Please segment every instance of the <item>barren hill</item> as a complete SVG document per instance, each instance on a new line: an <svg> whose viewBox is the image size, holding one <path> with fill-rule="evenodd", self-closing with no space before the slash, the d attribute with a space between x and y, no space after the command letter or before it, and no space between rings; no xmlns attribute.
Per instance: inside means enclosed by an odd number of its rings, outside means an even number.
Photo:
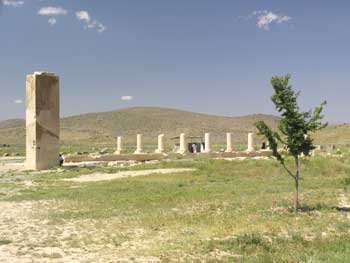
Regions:
<svg viewBox="0 0 350 263"><path fill-rule="evenodd" d="M137 107L98 113L92 113L63 118L61 121L61 139L64 144L90 144L94 145L101 144L116 144L115 137L119 135L124 136L124 140L128 143L135 143L137 133L144 133L144 139L146 143L156 144L158 134L165 134L167 141L183 132L190 136L198 136L202 135L206 132L212 132L213 143L225 143L225 132L233 132L233 144L245 144L247 139L247 132L255 131L254 124L259 120L263 120L272 126L276 127L278 121L277 117L270 115L258 114L239 117L231 117L217 116L165 108L147 107ZM25 120L16 119L0 122L0 144L14 144L23 145L25 141ZM341 125L332 125L323 130L315 135L316 143L325 144L350 144L350 124L343 124Z"/></svg>
<svg viewBox="0 0 350 263"><path fill-rule="evenodd" d="M114 143L116 136L120 135L125 137L127 141L134 141L137 133L144 133L145 141L152 142L156 142L156 136L161 133L165 134L167 139L177 136L182 132L192 136L202 135L206 132L211 132L213 137L214 142L224 142L226 132L232 132L234 143L242 143L246 141L246 136L248 132L254 131L254 123L259 120L263 120L274 126L275 126L279 118L269 115L262 115L262 114L239 117L230 117L216 116L171 109L151 107L137 107L107 112L86 114L64 118L61 121L61 134L63 142L72 144L103 143ZM24 144L25 135L24 120L8 120L10 121L0 122L0 143L19 144Z"/></svg>

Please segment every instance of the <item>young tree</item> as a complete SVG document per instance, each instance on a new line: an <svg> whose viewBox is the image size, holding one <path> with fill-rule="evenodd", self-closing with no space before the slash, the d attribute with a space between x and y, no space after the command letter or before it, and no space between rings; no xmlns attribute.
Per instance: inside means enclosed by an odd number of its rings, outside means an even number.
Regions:
<svg viewBox="0 0 350 263"><path fill-rule="evenodd" d="M279 132L273 131L267 124L260 120L256 125L260 135L263 135L268 141L273 154L291 177L293 178L295 186L294 205L294 210L297 211L299 207L299 189L300 167L299 159L301 154L308 156L313 149L315 149L310 134L327 126L327 123L322 125L321 121L323 118L322 111L327 102L325 101L318 107L313 110L302 112L297 103L297 99L300 93L294 91L289 83L290 75L284 76L276 76L272 78L271 83L275 92L271 99L281 116L278 128ZM284 156L278 151L278 143L282 144L287 151L287 152L294 160L295 166L295 170L293 173L286 165Z"/></svg>

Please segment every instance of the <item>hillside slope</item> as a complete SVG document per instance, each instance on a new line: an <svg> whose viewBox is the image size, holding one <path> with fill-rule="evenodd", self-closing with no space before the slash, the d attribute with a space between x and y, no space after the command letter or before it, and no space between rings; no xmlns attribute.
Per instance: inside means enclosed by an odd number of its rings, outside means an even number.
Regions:
<svg viewBox="0 0 350 263"><path fill-rule="evenodd" d="M230 117L216 116L171 109L148 107L137 107L107 112L86 114L64 118L61 121L61 136L63 143L76 144L84 144L115 143L115 137L119 135L124 136L125 140L131 142L135 140L135 134L140 133L144 134L145 142L156 142L156 136L161 133L165 134L167 139L178 136L182 131L191 136L203 135L204 132L212 132L213 142L225 142L225 132L233 132L233 143L245 143L247 132L255 131L254 124L257 120L263 120L275 127L279 118L269 115L253 115L241 117ZM0 143L24 144L25 135L24 120L15 120L13 121L0 122Z"/></svg>
<svg viewBox="0 0 350 263"><path fill-rule="evenodd" d="M233 144L246 144L248 132L255 131L254 124L259 120L263 120L275 128L279 119L275 116L259 114L240 117L230 117L218 116L196 113L172 109L149 107L137 107L107 112L86 114L64 118L61 121L61 139L64 144L89 144L93 145L104 144L116 144L115 138L119 135L123 136L125 143L135 143L137 133L142 133L144 136L145 143L157 144L157 135L162 133L166 135L167 143L170 143L170 138L177 136L183 132L190 136L198 136L202 135L206 132L211 132L213 143L225 144L225 132L233 132ZM332 125L314 135L315 143L320 144L337 144L341 145L350 144L350 124L342 124L340 125ZM23 145L25 141L25 120L16 119L0 122L0 144L12 144Z"/></svg>

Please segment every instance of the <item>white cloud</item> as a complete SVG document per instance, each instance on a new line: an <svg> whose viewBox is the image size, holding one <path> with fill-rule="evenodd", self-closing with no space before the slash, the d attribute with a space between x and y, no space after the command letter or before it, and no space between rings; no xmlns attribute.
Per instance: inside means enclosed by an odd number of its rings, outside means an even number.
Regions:
<svg viewBox="0 0 350 263"><path fill-rule="evenodd" d="M38 12L39 15L46 16L52 16L63 15L67 15L68 11L65 9L61 7L42 7Z"/></svg>
<svg viewBox="0 0 350 263"><path fill-rule="evenodd" d="M3 0L2 2L5 6L18 7L22 6L24 3L24 1L10 0Z"/></svg>
<svg viewBox="0 0 350 263"><path fill-rule="evenodd" d="M121 99L123 101L129 101L133 100L133 96L122 96Z"/></svg>
<svg viewBox="0 0 350 263"><path fill-rule="evenodd" d="M54 26L57 22L56 18L53 17L49 19L48 22L49 24L53 26L53 24Z"/></svg>
<svg viewBox="0 0 350 263"><path fill-rule="evenodd" d="M91 29L96 29L99 33L103 33L107 28L100 22L96 20L92 20L90 15L87 11L83 10L76 12L76 16L78 20L83 22L86 24L86 28Z"/></svg>
<svg viewBox="0 0 350 263"><path fill-rule="evenodd" d="M78 19L79 20L83 21L87 23L89 23L91 19L89 13L86 11L78 11L77 13L76 11L76 16Z"/></svg>
<svg viewBox="0 0 350 263"><path fill-rule="evenodd" d="M248 17L250 18L255 17L257 20L256 24L258 28L262 29L267 31L270 30L270 26L272 23L276 23L280 24L281 23L286 22L292 19L292 18L286 15L273 13L272 11L262 10L258 10L260 11L255 11Z"/></svg>
<svg viewBox="0 0 350 263"><path fill-rule="evenodd" d="M13 103L17 104L21 104L24 102L20 99L17 99L13 101L15 102Z"/></svg>

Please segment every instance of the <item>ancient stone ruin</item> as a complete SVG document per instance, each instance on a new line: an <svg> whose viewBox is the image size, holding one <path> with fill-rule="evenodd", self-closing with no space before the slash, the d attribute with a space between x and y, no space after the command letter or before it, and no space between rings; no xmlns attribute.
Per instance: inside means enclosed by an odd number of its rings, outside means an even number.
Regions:
<svg viewBox="0 0 350 263"><path fill-rule="evenodd" d="M60 128L59 85L59 77L52 73L44 72L37 72L27 76L26 83L26 170L43 170L52 168L60 164L59 153ZM121 136L117 137L117 146L114 154L106 156L68 156L65 161L107 161L130 160L144 161L147 160L159 160L180 155L189 157L193 154L201 153L213 158L253 157L260 156L267 156L271 153L264 151L255 151L254 134L249 132L248 137L248 144L247 151L243 152L234 152L232 145L232 133L226 133L226 148L219 152L214 152L211 147L211 133L204 133L204 142L193 144L190 139L185 133L181 133L177 139L179 140L178 147L173 153L165 153L164 140L165 134L158 135L158 148L152 153L145 152L143 146L143 134L137 134L136 141L136 149L133 154L126 154L123 149L122 140Z"/></svg>
<svg viewBox="0 0 350 263"><path fill-rule="evenodd" d="M59 142L60 126L59 103L59 77L58 77L51 73L43 72L35 72L35 73L27 76L26 81L26 170L40 170L49 169L59 164Z"/></svg>

